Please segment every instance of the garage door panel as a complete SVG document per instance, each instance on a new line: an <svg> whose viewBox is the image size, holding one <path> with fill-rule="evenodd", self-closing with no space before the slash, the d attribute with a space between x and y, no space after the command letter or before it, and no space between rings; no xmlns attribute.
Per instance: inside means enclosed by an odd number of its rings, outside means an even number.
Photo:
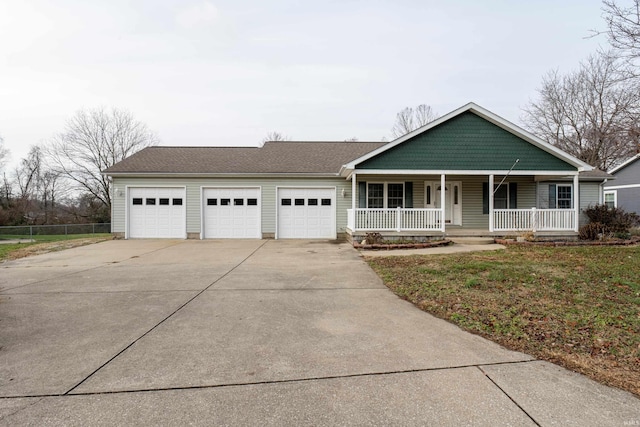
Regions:
<svg viewBox="0 0 640 427"><path fill-rule="evenodd" d="M185 192L185 188L164 188L159 187L155 188L129 188L128 212L129 224L128 237L133 238L186 238Z"/></svg>
<svg viewBox="0 0 640 427"><path fill-rule="evenodd" d="M260 188L205 188L203 192L205 200L203 214L203 229L205 238L261 238L261 231Z"/></svg>
<svg viewBox="0 0 640 427"><path fill-rule="evenodd" d="M279 188L278 193L278 238L336 238L335 221L335 189L331 188Z"/></svg>

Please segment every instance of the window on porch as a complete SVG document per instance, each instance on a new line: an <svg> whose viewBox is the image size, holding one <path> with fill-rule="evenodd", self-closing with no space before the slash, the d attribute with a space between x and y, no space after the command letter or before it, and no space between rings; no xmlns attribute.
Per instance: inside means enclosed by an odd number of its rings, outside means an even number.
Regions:
<svg viewBox="0 0 640 427"><path fill-rule="evenodd" d="M550 184L549 187L549 208L554 209L571 209L573 206L572 185L568 184Z"/></svg>
<svg viewBox="0 0 640 427"><path fill-rule="evenodd" d="M412 207L412 182L403 183L383 182L379 183L367 182L359 182L359 202L358 204L360 208L379 209L393 209L407 207Z"/></svg>
<svg viewBox="0 0 640 427"><path fill-rule="evenodd" d="M494 188L495 193L493 194L494 200L494 209L517 209L517 183L513 182L505 183L499 186L495 183ZM489 214L489 199L488 182L483 182L483 214Z"/></svg>
<svg viewBox="0 0 640 427"><path fill-rule="evenodd" d="M438 208L414 207L414 182L410 181L375 182L359 181L354 195L357 208L348 209L348 219L347 228L354 231L436 231L440 232L444 230L443 210Z"/></svg>
<svg viewBox="0 0 640 427"><path fill-rule="evenodd" d="M508 209L509 205L509 199L508 184L506 185L502 185L494 189L494 209Z"/></svg>

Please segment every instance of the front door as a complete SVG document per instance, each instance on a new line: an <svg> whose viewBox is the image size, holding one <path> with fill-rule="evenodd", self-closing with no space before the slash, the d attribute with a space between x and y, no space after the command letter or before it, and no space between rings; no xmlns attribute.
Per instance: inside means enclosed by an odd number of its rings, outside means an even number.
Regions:
<svg viewBox="0 0 640 427"><path fill-rule="evenodd" d="M445 214L445 224L461 225L462 200L461 182L445 182L445 204L444 208ZM428 208L441 208L441 187L440 182L425 182L425 206Z"/></svg>

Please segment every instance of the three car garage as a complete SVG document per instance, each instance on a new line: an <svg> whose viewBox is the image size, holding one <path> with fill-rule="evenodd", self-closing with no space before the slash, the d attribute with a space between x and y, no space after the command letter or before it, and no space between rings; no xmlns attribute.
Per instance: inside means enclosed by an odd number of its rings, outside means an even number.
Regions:
<svg viewBox="0 0 640 427"><path fill-rule="evenodd" d="M201 229L199 238L262 238L265 230L264 223L275 223L275 238L336 239L336 187L273 187L265 191L271 195L263 205L263 187L210 187L200 186L199 190L200 198L187 197L187 187L128 187L127 192L127 238L187 238L187 216L199 212Z"/></svg>

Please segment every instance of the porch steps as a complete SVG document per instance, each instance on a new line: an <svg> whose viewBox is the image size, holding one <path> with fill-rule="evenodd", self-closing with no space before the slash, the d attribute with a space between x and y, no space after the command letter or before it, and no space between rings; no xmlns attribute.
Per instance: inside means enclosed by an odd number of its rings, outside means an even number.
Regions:
<svg viewBox="0 0 640 427"><path fill-rule="evenodd" d="M448 240L452 241L454 244L473 245L486 245L495 243L494 238L490 237L477 237L448 237Z"/></svg>

